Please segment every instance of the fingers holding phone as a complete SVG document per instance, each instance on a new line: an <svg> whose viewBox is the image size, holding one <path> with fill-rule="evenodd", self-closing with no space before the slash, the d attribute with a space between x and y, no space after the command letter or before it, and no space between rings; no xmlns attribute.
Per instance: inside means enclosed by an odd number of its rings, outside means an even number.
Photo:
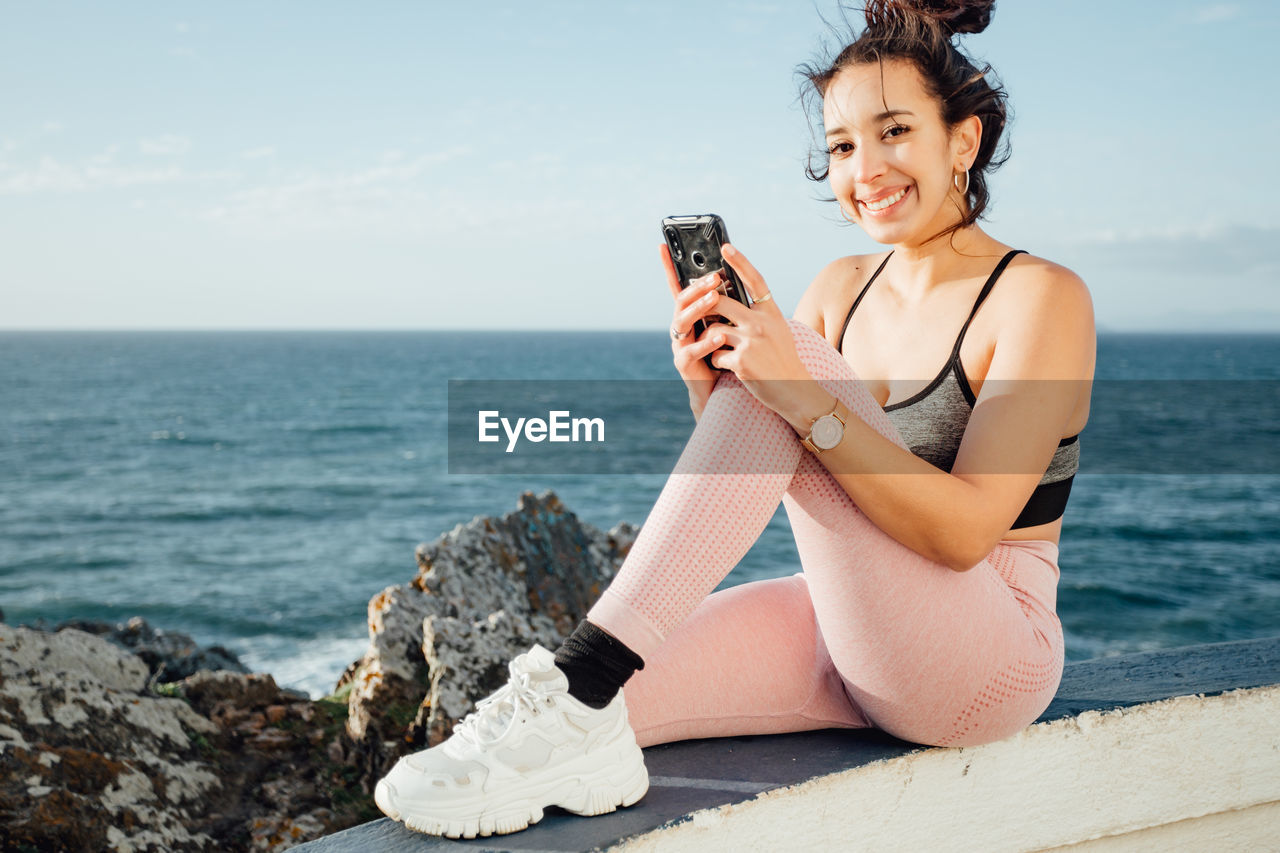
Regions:
<svg viewBox="0 0 1280 853"><path fill-rule="evenodd" d="M689 290L695 281L705 281L707 275L718 274L717 285L721 294L744 305L750 305L750 298L735 269L724 261L720 250L729 240L723 219L715 214L669 216L662 220L663 237L667 248L663 258L668 262L668 283L673 292ZM709 315L696 320L691 328L695 336L701 336L708 323L723 319L718 315ZM708 357L706 362L709 369L716 369ZM684 332L684 328L677 328L675 332Z"/></svg>
<svg viewBox="0 0 1280 853"><path fill-rule="evenodd" d="M713 330L709 333L703 328L707 322L708 314L715 306L720 296L719 289L722 285L718 276L710 275L697 280L686 287L681 286L668 247L663 245L661 253L675 304L671 326L673 361L678 373L689 389L691 407L696 417L701 415L719 372L709 365L709 355L725 343L722 332Z"/></svg>
<svg viewBox="0 0 1280 853"><path fill-rule="evenodd" d="M718 311L713 311L723 297L750 306L750 297L736 270L722 258L722 247L729 242L724 220L716 214L670 216L661 220L665 245L662 252L668 283L676 302L671 332L677 370L689 387L691 408L699 415L721 370L712 363L711 355L725 344L726 337L723 327L707 329L715 323L733 325Z"/></svg>
<svg viewBox="0 0 1280 853"><path fill-rule="evenodd" d="M713 321L714 317L708 317L708 312L715 307L721 293L722 284L718 275L711 274L694 281L691 285L678 293L675 299L675 311L672 324L673 338L683 340L688 335L698 336L698 321L702 320L704 325Z"/></svg>

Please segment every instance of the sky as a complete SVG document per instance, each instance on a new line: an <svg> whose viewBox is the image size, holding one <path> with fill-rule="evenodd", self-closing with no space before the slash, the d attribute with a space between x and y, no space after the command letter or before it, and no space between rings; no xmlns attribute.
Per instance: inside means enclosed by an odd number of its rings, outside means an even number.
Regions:
<svg viewBox="0 0 1280 853"><path fill-rule="evenodd" d="M815 274L835 257L881 249L843 219L802 171L812 141L794 70L832 46L840 8L823 0L779 2L274 2L0 3L0 329L666 329L672 304L657 256L663 215L717 212L788 315ZM1274 46L1280 38L1280 3L1195 0L1001 0L987 32L962 38L962 46L1004 80L1013 112L1010 161L992 176L992 205L983 227L997 239L1072 268L1091 288L1099 331L1280 331L1280 115Z"/></svg>

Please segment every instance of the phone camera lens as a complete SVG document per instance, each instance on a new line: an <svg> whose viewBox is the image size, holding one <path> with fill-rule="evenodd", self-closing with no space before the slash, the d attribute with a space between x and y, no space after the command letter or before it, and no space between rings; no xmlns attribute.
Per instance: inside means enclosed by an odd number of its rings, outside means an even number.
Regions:
<svg viewBox="0 0 1280 853"><path fill-rule="evenodd" d="M677 262L683 260L683 251L677 234L674 228L668 226L664 231L668 246L673 259Z"/></svg>
<svg viewBox="0 0 1280 853"><path fill-rule="evenodd" d="M697 268L701 269L705 267L706 263L706 259L702 252L698 251L694 251L691 256L691 261Z"/></svg>

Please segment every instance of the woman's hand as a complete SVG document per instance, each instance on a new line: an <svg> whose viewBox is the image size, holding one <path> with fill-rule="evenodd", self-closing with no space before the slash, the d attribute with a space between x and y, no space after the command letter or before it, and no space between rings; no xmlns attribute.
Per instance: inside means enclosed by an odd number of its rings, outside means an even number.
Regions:
<svg viewBox="0 0 1280 853"><path fill-rule="evenodd" d="M705 363L704 357L724 343L723 333L708 331L697 338L692 333L694 323L712 311L719 298L716 288L721 281L718 273L699 278L686 288L681 288L679 278L667 246L662 244L661 253L668 283L675 301L675 309L671 326L673 360L676 368L689 390L690 406L696 419L700 417L719 374Z"/></svg>
<svg viewBox="0 0 1280 853"><path fill-rule="evenodd" d="M727 296L719 296L709 310L730 322L709 324L705 335L724 337L726 348L712 355L714 367L731 370L752 394L799 429L808 423L809 417L824 413L816 410L832 398L812 381L797 352L788 321L772 298L765 280L743 255L729 243L722 247L723 258L738 274L754 303L750 308Z"/></svg>

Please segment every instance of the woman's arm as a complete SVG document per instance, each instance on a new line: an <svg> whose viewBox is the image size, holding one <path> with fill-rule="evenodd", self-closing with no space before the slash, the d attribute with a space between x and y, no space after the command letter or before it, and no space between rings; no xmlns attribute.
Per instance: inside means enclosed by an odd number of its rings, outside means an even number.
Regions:
<svg viewBox="0 0 1280 853"><path fill-rule="evenodd" d="M962 572L979 563L1007 532L1042 477L1082 395L1088 395L1094 366L1095 336L1092 302L1086 284L1068 270L1049 263L1022 263L1006 270L1004 286L1014 297L1008 302L1010 321L1002 324L989 370L984 380L950 475L885 438L860 419L840 410L847 423L843 442L817 456L864 513L885 532L922 555ZM802 435L807 435L811 418L829 412L834 401L831 395L811 380L790 406L778 411Z"/></svg>

